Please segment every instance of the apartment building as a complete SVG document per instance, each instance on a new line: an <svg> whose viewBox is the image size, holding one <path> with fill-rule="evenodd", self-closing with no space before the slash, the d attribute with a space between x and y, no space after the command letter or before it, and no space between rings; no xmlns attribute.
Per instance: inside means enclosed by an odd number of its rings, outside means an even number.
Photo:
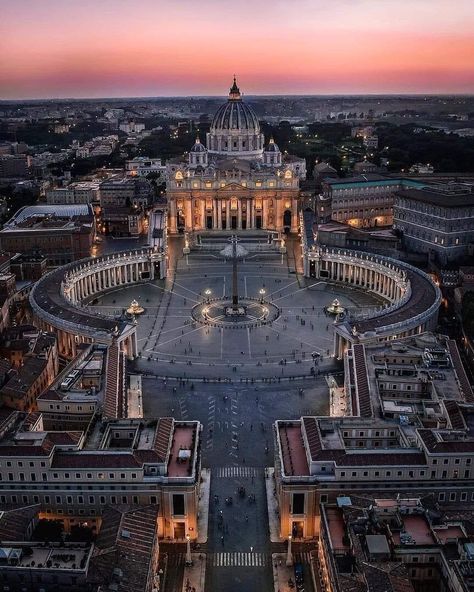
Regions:
<svg viewBox="0 0 474 592"><path fill-rule="evenodd" d="M368 589L379 589L385 592L441 590L445 592L458 592L472 589L474 539L472 528L472 506L451 510L437 504L431 495L422 498L357 496L339 496L335 503L325 503L321 505L321 523L317 567L321 589L325 592L364 592Z"/></svg>
<svg viewBox="0 0 474 592"><path fill-rule="evenodd" d="M40 504L40 517L61 520L67 530L79 520L86 521L95 531L99 530L102 511L106 505L159 506L158 527L159 536L170 540L184 540L188 534L194 540L197 536L197 513L200 479L200 422L178 422L171 418L139 420L125 419L107 421L95 413L85 430L65 431L49 430L48 421L39 412L24 418L13 410L9 417L3 418L5 427L0 445L0 504Z"/></svg>
<svg viewBox="0 0 474 592"><path fill-rule="evenodd" d="M428 372L410 405L422 405L418 399L426 392L436 390L436 397L427 402L427 413L404 413L407 407L401 399L401 412L393 417L382 417L380 390L373 389L375 380L368 371L367 358L372 354L361 345L354 345L346 360L345 404L341 407L351 415L343 415L343 411L332 417L304 417L295 421L277 421L275 425L275 484L280 510L280 532L282 537L311 538L319 533L319 507L321 503L333 503L339 495L364 495L368 492L380 491L380 495L423 495L431 491L440 503L452 504L474 500L474 474L472 465L474 452L474 398L454 341L444 341L445 353L433 357L433 352L427 351L422 368ZM393 362L387 357L384 361L387 371L395 376L392 385L397 384L396 377L417 364L406 351L405 361L396 355ZM444 364L448 364L453 374L453 381L442 380ZM387 346L387 352L408 343L415 344L415 337ZM445 392L439 387L440 381L446 384ZM426 390L426 381L435 383ZM418 344L424 352L426 342ZM379 377L379 386L386 383Z"/></svg>

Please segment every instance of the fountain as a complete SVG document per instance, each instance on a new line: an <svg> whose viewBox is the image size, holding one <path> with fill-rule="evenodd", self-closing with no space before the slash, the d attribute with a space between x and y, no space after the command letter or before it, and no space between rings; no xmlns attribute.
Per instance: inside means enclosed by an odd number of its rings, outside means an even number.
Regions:
<svg viewBox="0 0 474 592"><path fill-rule="evenodd" d="M145 309L134 299L131 303L129 307L126 311L128 314L136 316L144 313Z"/></svg>
<svg viewBox="0 0 474 592"><path fill-rule="evenodd" d="M339 315L343 315L346 313L346 309L342 306L337 298L336 297L330 305L326 307L326 311L327 313L335 316Z"/></svg>

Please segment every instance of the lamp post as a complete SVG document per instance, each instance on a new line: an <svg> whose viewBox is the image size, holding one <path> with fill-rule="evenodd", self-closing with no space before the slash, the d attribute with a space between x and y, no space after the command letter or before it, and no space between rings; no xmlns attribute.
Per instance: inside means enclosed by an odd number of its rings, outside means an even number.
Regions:
<svg viewBox="0 0 474 592"><path fill-rule="evenodd" d="M262 287L259 291L260 297L260 301L263 305L264 300L264 296L266 292L267 291L263 288Z"/></svg>
<svg viewBox="0 0 474 592"><path fill-rule="evenodd" d="M191 554L190 535L188 534L186 535L187 547L186 554L186 558L185 562L187 566L189 566L193 563Z"/></svg>
<svg viewBox="0 0 474 592"><path fill-rule="evenodd" d="M209 304L210 296L212 293L212 291L208 288L204 291L204 295L205 293L207 303Z"/></svg>
<svg viewBox="0 0 474 592"><path fill-rule="evenodd" d="M286 565L289 567L293 565L293 561L291 548L292 538L292 534L288 535L288 547L287 554Z"/></svg>

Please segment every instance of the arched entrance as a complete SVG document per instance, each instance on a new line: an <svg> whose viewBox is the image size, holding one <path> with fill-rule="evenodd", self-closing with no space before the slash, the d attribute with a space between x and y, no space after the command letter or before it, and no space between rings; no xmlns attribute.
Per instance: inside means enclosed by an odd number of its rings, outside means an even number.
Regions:
<svg viewBox="0 0 474 592"><path fill-rule="evenodd" d="M291 224L292 216L291 210L286 210L283 215L283 221L284 233L289 234L291 228Z"/></svg>
<svg viewBox="0 0 474 592"><path fill-rule="evenodd" d="M177 214L177 229L179 233L183 233L185 229L185 217L183 211L180 209Z"/></svg>

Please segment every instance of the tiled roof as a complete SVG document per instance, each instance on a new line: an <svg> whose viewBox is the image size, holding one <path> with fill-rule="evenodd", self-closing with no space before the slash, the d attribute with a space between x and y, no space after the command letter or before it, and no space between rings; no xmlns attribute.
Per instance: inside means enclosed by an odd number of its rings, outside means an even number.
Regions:
<svg viewBox="0 0 474 592"><path fill-rule="evenodd" d="M90 453L78 452L74 453L68 452L59 452L54 455L52 464L52 468L95 468L99 469L118 468L140 468L141 465L132 453L106 453L102 452L98 453Z"/></svg>
<svg viewBox="0 0 474 592"><path fill-rule="evenodd" d="M449 440L445 441L437 438L434 431L429 429L418 429L418 433L427 449L431 453L443 454L466 453L474 453L474 440L471 439L467 440Z"/></svg>
<svg viewBox="0 0 474 592"><path fill-rule="evenodd" d="M29 526L39 511L40 507L38 504L25 507L17 508L4 511L0 516L0 541L20 541L24 540Z"/></svg>
<svg viewBox="0 0 474 592"><path fill-rule="evenodd" d="M458 403L454 400L444 400L443 403L445 407L452 429L459 430L465 430L467 426L466 425L462 412L460 411Z"/></svg>
<svg viewBox="0 0 474 592"><path fill-rule="evenodd" d="M81 439L83 434L84 433L80 431L62 432L48 432L47 438L55 445L77 445Z"/></svg>
<svg viewBox="0 0 474 592"><path fill-rule="evenodd" d="M156 453L160 462L165 462L167 458L170 445L170 442L173 429L173 418L167 417L169 418L161 418L158 423L153 444L153 449Z"/></svg>
<svg viewBox="0 0 474 592"><path fill-rule="evenodd" d="M303 417L303 425L305 430L310 452L311 459L315 461L322 450L322 444L318 424L315 417Z"/></svg>
<svg viewBox="0 0 474 592"><path fill-rule="evenodd" d="M125 506L119 506L106 508L102 517L102 526L96 541L96 549L91 560L91 568L88 580L92 583L107 584L113 581L117 583L117 592L141 592L150 589L148 579L154 574L149 565L155 560L155 554L157 550L157 520L159 509L158 504L136 508ZM119 578L114 577L118 568L121 573Z"/></svg>
<svg viewBox="0 0 474 592"><path fill-rule="evenodd" d="M373 413L371 403L367 369L365 351L364 345L360 344L354 344L352 349L353 354L355 381L357 396L358 411L360 416L368 418L372 417Z"/></svg>
<svg viewBox="0 0 474 592"><path fill-rule="evenodd" d="M462 362L456 342L452 339L447 341L448 348L455 372L457 376L461 392L467 402L474 402L474 394Z"/></svg>

